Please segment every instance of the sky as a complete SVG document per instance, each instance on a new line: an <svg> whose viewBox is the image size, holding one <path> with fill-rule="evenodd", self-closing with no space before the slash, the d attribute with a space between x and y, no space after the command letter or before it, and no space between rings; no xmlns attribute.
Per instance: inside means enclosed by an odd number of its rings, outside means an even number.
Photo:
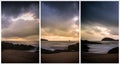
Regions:
<svg viewBox="0 0 120 65"><path fill-rule="evenodd" d="M81 36L82 40L85 40L98 41L106 37L109 37L114 39L118 39L118 31L119 33L118 26L118 21L119 23L118 14L119 16L118 10L119 12L118 5L119 7L118 3L119 4L117 1L113 1L105 2L106 1L102 2L102 1L100 2L96 1L98 2L94 1L92 2L86 1L88 2L82 2L81 5L81 25L82 23L81 28Z"/></svg>
<svg viewBox="0 0 120 65"><path fill-rule="evenodd" d="M41 34L43 39L48 39L50 41L67 41L69 40L74 41L78 40L79 36L79 3L74 1L68 2L63 1L65 2L60 1L62 2L51 2L47 1L47 2L42 1L41 6Z"/></svg>
<svg viewBox="0 0 120 65"><path fill-rule="evenodd" d="M12 2L7 1L5 2L6 1L2 1L2 40L5 41L38 41L39 31L39 2L30 2L32 1L26 2L16 2L12 1Z"/></svg>

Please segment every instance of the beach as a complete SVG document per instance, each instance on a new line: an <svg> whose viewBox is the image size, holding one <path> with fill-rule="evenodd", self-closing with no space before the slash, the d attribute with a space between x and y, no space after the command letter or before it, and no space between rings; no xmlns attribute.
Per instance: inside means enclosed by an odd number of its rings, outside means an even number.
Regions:
<svg viewBox="0 0 120 65"><path fill-rule="evenodd" d="M38 63L39 61L39 53L29 52L24 51L20 50L3 50L2 53L2 63Z"/></svg>
<svg viewBox="0 0 120 65"><path fill-rule="evenodd" d="M78 63L79 61L79 52L61 52L59 53L55 53L47 54L43 54L41 55L42 63Z"/></svg>
<svg viewBox="0 0 120 65"><path fill-rule="evenodd" d="M119 57L118 53L110 54L102 54L88 53L82 53L81 57L82 63L118 63L119 61Z"/></svg>

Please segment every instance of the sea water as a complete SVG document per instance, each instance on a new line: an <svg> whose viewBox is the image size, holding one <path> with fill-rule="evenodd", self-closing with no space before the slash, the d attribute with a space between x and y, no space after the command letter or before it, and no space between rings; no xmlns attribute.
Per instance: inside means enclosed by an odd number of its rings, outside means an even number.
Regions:
<svg viewBox="0 0 120 65"><path fill-rule="evenodd" d="M44 49L53 51L56 50L63 50L67 49L69 45L72 45L77 43L77 41L42 41L41 43L41 47Z"/></svg>
<svg viewBox="0 0 120 65"><path fill-rule="evenodd" d="M90 49L89 48L88 53L95 53L104 54L108 53L108 51L114 48L119 46L118 43L120 42L116 41L100 41L98 42L102 44L88 44L88 46Z"/></svg>

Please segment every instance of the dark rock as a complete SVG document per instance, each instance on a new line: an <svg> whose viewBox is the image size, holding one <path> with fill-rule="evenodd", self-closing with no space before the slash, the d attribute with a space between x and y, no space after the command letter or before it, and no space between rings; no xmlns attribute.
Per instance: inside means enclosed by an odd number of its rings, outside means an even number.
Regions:
<svg viewBox="0 0 120 65"><path fill-rule="evenodd" d="M107 53L119 53L119 49L120 48L116 47L112 49Z"/></svg>
<svg viewBox="0 0 120 65"><path fill-rule="evenodd" d="M49 41L46 39L41 39L41 41Z"/></svg>
<svg viewBox="0 0 120 65"><path fill-rule="evenodd" d="M86 45L81 45L81 51L84 52L88 52L89 47Z"/></svg>
<svg viewBox="0 0 120 65"><path fill-rule="evenodd" d="M35 52L38 53L39 53L39 47L37 47Z"/></svg>
<svg viewBox="0 0 120 65"><path fill-rule="evenodd" d="M36 48L30 45L17 44L14 44L7 42L2 41L1 47L2 45L2 50L9 49L22 50L30 50Z"/></svg>
<svg viewBox="0 0 120 65"><path fill-rule="evenodd" d="M85 40L81 40L81 44L102 44L98 42L89 41Z"/></svg>
<svg viewBox="0 0 120 65"><path fill-rule="evenodd" d="M77 43L73 45L69 45L68 48L69 51L79 51L79 43Z"/></svg>
<svg viewBox="0 0 120 65"><path fill-rule="evenodd" d="M105 37L107 38L103 38L102 41L118 41L116 40L111 38Z"/></svg>
<svg viewBox="0 0 120 65"><path fill-rule="evenodd" d="M88 48L88 44L92 43L86 40L81 40L81 51L84 52L88 52L89 46Z"/></svg>

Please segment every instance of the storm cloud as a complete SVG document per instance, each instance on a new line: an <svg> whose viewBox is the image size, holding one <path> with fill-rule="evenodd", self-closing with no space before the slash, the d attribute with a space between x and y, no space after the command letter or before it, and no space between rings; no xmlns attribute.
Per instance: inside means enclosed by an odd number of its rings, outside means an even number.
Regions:
<svg viewBox="0 0 120 65"><path fill-rule="evenodd" d="M20 38L26 40L32 41L33 40L38 40L39 30L39 2L31 2L33 1L27 2L21 2L23 1L19 2L17 2L11 1L13 2L6 1L8 2L4 1L2 3L2 39L7 40L11 39ZM32 37L34 38L36 39L32 39Z"/></svg>
<svg viewBox="0 0 120 65"><path fill-rule="evenodd" d="M79 21L78 19L79 15L79 2L72 1L70 2L64 2L60 1L62 2L42 2L41 5L41 16L42 20L41 18L42 33L42 37L49 36L49 37L51 36L55 36L60 37L58 36L69 37L78 37L78 33L76 33L76 28L78 31L79 23L78 25ZM70 35L73 34L73 36Z"/></svg>
<svg viewBox="0 0 120 65"><path fill-rule="evenodd" d="M97 1L91 1L93 2L88 1L84 2L84 0L81 4L81 18L82 30L83 32L84 30L84 34L86 33L86 35L91 35L90 34L88 34L92 31L94 31L94 35L95 33L99 35L100 33L100 37L99 40L104 37L106 36L108 37L117 38L118 36L118 20L119 22L118 16L119 8L118 10L119 5L117 1L107 1L109 2L103 1L99 1L95 2ZM85 32L85 30L89 31L90 32ZM82 35L83 38L84 37L85 35ZM108 30L110 31L105 31ZM95 39L94 36L93 38Z"/></svg>

